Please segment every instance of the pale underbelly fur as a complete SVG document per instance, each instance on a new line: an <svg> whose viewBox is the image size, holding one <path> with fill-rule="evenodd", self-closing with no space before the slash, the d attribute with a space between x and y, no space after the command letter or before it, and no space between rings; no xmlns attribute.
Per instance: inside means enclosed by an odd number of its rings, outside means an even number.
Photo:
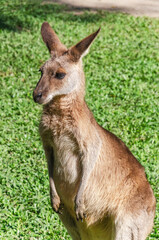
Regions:
<svg viewBox="0 0 159 240"><path fill-rule="evenodd" d="M54 180L57 191L64 208L63 215L59 216L65 225L69 233L71 234L71 225L72 225L73 231L76 227L77 234L80 233L80 239L85 240L101 240L112 239L112 229L113 227L112 222L109 218L105 217L102 221L100 220L98 225L98 220L96 219L95 223L91 224L88 228L87 221L82 222L76 220L74 208L74 200L79 186L81 173L81 169L80 160L78 156L78 151L76 145L69 138L65 136L59 144L53 146L54 150ZM72 218L73 224L72 224L67 224Z"/></svg>
<svg viewBox="0 0 159 240"><path fill-rule="evenodd" d="M57 144L53 146L54 152L54 180L56 188L57 191L64 204L74 207L71 205L74 204L74 198L76 194L79 183L81 170L80 163L77 151L77 147L74 143L69 137L65 136L63 136L61 142L59 138L59 142L56 141Z"/></svg>

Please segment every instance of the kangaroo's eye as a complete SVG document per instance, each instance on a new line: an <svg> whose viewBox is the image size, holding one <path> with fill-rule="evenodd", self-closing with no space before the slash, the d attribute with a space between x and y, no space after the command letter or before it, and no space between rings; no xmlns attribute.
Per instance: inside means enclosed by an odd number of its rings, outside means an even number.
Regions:
<svg viewBox="0 0 159 240"><path fill-rule="evenodd" d="M55 78L59 79L63 79L65 77L66 73L62 72L57 72L55 76Z"/></svg>

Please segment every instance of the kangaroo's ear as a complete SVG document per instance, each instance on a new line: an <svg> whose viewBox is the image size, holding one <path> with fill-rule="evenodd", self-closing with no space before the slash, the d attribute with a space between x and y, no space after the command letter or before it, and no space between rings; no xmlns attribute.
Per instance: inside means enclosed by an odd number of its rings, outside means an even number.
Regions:
<svg viewBox="0 0 159 240"><path fill-rule="evenodd" d="M79 42L74 46L69 49L69 53L73 59L74 61L78 61L79 59L87 54L90 46L93 41L98 34L100 30L100 27L97 31L85 38Z"/></svg>
<svg viewBox="0 0 159 240"><path fill-rule="evenodd" d="M56 34L49 24L48 22L44 22L42 25L41 29L41 33L43 40L48 48L49 51L51 55L53 54L57 54L59 55L66 51L67 49L61 42Z"/></svg>

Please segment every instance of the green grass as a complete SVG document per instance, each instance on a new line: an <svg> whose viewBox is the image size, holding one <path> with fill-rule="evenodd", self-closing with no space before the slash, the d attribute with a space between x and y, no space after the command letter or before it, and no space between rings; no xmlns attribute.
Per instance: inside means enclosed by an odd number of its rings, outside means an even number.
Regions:
<svg viewBox="0 0 159 240"><path fill-rule="evenodd" d="M0 11L0 79L0 143L1 147L0 158L0 240L27 239L41 239L49 240L70 239L65 229L50 206L48 176L46 163L38 132L38 126L42 107L34 103L32 97L33 90L40 76L38 70L41 65L50 56L40 36L40 28L43 21L48 21L58 34L61 40L68 46L74 44L79 40L101 27L101 32L93 44L89 53L84 60L84 66L87 82L87 90L86 101L100 124L117 135L124 141L144 167L148 178L154 191L156 198L159 198L159 190L157 186L159 171L159 157L158 153L159 141L159 113L158 109L159 103L159 20L140 17L136 18L131 16L118 13L107 13L102 11L95 13L87 11L80 15L76 14L63 5L52 4L48 5L32 4L24 0L22 1L1 0ZM154 230L148 239L159 239L159 204L157 207Z"/></svg>

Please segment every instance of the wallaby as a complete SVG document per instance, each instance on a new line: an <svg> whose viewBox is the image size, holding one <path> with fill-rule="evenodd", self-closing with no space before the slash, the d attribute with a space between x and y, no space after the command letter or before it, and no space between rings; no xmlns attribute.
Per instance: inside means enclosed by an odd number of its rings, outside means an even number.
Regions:
<svg viewBox="0 0 159 240"><path fill-rule="evenodd" d="M40 69L41 73L41 77L34 91L33 96L35 102L43 105L43 111L39 128L47 160L49 176L51 202L53 210L59 213L60 218L67 229L73 240L145 240L152 229L155 212L155 206L156 202L151 188L146 178L144 169L121 140L114 135L100 126L95 120L85 101L85 79L82 64L82 58L97 35L100 29L68 49L62 44L54 31L47 22L43 22L41 30L42 37L49 50L51 57Z"/></svg>

